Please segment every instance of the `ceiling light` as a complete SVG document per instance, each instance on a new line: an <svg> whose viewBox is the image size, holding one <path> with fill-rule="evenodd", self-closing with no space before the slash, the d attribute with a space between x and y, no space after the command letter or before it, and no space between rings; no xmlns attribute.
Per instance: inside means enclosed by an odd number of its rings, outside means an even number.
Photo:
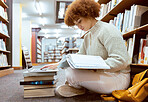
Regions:
<svg viewBox="0 0 148 102"><path fill-rule="evenodd" d="M42 12L40 4L38 0L35 0L35 7L41 17L42 13Z"/></svg>

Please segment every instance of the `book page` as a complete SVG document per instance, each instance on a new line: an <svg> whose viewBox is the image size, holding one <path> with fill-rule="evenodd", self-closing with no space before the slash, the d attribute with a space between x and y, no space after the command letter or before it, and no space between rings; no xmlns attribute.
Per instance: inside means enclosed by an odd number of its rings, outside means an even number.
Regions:
<svg viewBox="0 0 148 102"><path fill-rule="evenodd" d="M110 68L100 56L96 56L86 55L70 54L67 55L68 61L68 62L74 66L76 68L88 68L103 69L110 69Z"/></svg>

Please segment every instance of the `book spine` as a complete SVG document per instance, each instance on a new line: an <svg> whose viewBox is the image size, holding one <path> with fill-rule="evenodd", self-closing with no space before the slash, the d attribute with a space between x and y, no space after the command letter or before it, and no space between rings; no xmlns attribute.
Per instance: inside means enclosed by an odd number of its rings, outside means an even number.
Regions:
<svg viewBox="0 0 148 102"><path fill-rule="evenodd" d="M22 81L21 80L20 85L54 85L55 83L55 81Z"/></svg>

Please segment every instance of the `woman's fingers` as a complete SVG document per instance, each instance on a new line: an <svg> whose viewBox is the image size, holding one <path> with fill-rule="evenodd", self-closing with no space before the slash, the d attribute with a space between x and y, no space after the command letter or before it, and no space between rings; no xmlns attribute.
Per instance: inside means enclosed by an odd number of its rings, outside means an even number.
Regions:
<svg viewBox="0 0 148 102"><path fill-rule="evenodd" d="M50 67L52 65L46 65L41 68L39 69L43 70L42 69Z"/></svg>
<svg viewBox="0 0 148 102"><path fill-rule="evenodd" d="M45 68L52 69L56 69L58 65L59 64L48 64L50 65L46 65L39 69L41 70Z"/></svg>

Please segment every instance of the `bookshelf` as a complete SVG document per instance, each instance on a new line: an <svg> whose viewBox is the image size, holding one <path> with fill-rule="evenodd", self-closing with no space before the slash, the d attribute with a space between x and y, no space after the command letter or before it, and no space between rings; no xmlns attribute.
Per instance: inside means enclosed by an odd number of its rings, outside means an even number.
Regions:
<svg viewBox="0 0 148 102"><path fill-rule="evenodd" d="M148 1L146 0L123 0L120 2L112 9L101 19L101 21L108 22L110 21L108 20L110 20L117 16L118 13L122 13L126 10L124 9L130 9L130 7L134 4L146 6L148 6ZM112 0L100 0L98 1L100 4L104 3L105 4L109 2L110 1Z"/></svg>
<svg viewBox="0 0 148 102"><path fill-rule="evenodd" d="M12 9L11 10L12 6L12 2L11 0L7 0L7 2L0 0L1 11L0 18L1 25L0 38L0 56L1 54L0 61L0 77L14 73L14 69L12 67L12 53L11 55L12 47L12 42L11 44L12 40L11 36L12 34ZM3 25L5 26L2 26Z"/></svg>
<svg viewBox="0 0 148 102"><path fill-rule="evenodd" d="M137 5L148 6L148 0L121 0L117 5L113 7L110 11L101 18L101 21L108 22L113 19L118 15L116 14L122 13L126 10L125 9L129 10L133 4ZM140 40L141 38L145 38L146 36L147 33L148 35L148 24L146 24L144 25L139 27L127 32L123 33L123 38L126 40L132 37L133 37L134 33L135 35L135 39L136 43L135 41L133 56L136 56L137 61L138 60L138 56L135 55L138 55L139 51L140 44ZM130 65L131 67L131 73L134 74L138 73L146 69L147 69L148 65L148 64L138 64L132 61L132 64ZM99 0L98 2L101 4L106 4L112 0Z"/></svg>
<svg viewBox="0 0 148 102"><path fill-rule="evenodd" d="M55 47L51 49L48 49L48 62L50 62L54 63L58 62L62 59L61 54L61 48L59 47Z"/></svg>
<svg viewBox="0 0 148 102"><path fill-rule="evenodd" d="M42 48L41 43L39 40L39 39L37 39L37 63L41 63L42 61L42 51L41 48L42 50L41 46Z"/></svg>
<svg viewBox="0 0 148 102"><path fill-rule="evenodd" d="M27 48L26 47L22 46L22 61L23 69L26 69L27 67L30 68L32 67L32 64L29 52Z"/></svg>
<svg viewBox="0 0 148 102"><path fill-rule="evenodd" d="M75 44L76 38L72 37L67 37L69 38L65 38L65 39L62 50L62 55L65 54L71 53L72 49L76 47L76 42ZM69 51L70 51L70 52L69 53Z"/></svg>
<svg viewBox="0 0 148 102"><path fill-rule="evenodd" d="M78 52L79 50L79 48L70 48L66 51L69 53L74 54Z"/></svg>

